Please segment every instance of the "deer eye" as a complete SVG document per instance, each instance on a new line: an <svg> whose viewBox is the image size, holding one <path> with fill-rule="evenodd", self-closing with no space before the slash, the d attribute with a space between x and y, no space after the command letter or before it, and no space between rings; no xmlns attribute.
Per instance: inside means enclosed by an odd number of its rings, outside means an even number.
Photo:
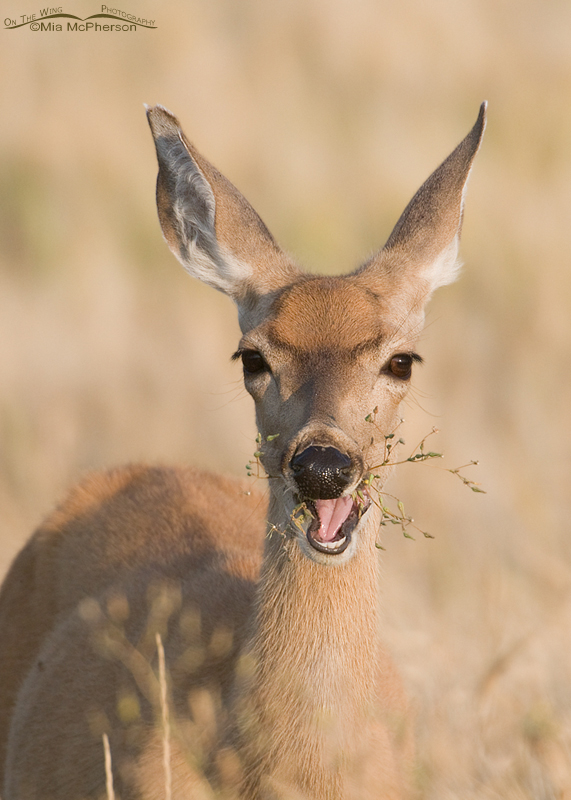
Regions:
<svg viewBox="0 0 571 800"><path fill-rule="evenodd" d="M422 363L422 358L415 353L401 353L392 357L385 370L400 380L407 381L410 379L412 372L412 366L414 362Z"/></svg>
<svg viewBox="0 0 571 800"><path fill-rule="evenodd" d="M240 354L245 374L256 374L269 371L269 367L259 352L254 350L243 350Z"/></svg>

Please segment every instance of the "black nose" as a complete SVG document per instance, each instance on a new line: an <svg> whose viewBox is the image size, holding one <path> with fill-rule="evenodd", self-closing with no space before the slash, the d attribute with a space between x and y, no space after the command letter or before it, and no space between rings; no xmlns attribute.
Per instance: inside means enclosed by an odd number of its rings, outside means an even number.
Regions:
<svg viewBox="0 0 571 800"><path fill-rule="evenodd" d="M295 481L299 489L301 497L305 499L329 499L339 497L347 486L352 482L352 461L349 456L332 447L316 446L311 446L295 454L291 460L290 464Z"/></svg>

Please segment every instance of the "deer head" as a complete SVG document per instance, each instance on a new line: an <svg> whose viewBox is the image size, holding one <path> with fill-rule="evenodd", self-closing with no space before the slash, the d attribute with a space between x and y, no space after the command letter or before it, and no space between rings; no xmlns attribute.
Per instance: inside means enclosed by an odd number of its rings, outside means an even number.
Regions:
<svg viewBox="0 0 571 800"><path fill-rule="evenodd" d="M255 400L257 422L262 441L262 462L271 482L270 520L279 521L290 547L298 546L306 557L323 565L345 564L359 549L359 525L370 512L369 477L373 471L382 485L389 469L383 464L386 438L397 425L399 405L407 393L414 363L421 361L414 348L423 324L425 305L435 289L456 279L458 248L467 179L485 127L486 104L482 104L476 124L466 137L419 189L401 216L384 247L358 270L346 276L322 277L305 273L280 249L259 216L241 194L187 141L176 118L160 105L147 110L159 162L157 200L162 231L172 251L190 274L232 297L238 308L242 337L234 357L242 360L246 388ZM301 526L287 524L300 502L310 511L311 521ZM375 409L375 425L370 421Z"/></svg>

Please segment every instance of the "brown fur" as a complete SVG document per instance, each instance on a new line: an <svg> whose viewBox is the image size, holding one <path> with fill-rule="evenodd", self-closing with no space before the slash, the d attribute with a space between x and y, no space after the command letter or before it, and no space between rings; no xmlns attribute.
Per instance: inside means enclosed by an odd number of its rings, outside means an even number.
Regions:
<svg viewBox="0 0 571 800"><path fill-rule="evenodd" d="M236 190L186 141L174 116L160 107L148 111L159 158L158 207L165 237L188 271L235 298L244 335L239 349L259 351L269 369L245 375L246 386L255 400L263 463L269 477L269 505L245 483L188 469L134 466L88 477L43 524L14 562L0 594L0 747L7 748L4 800L98 798L105 795L102 734L109 736L116 793L124 799L165 797L163 713L156 675L157 633L165 646L171 722L170 765L173 798L239 797L320 800L397 800L407 797L411 759L410 716L402 686L379 637L377 535L381 515L374 504L362 518L348 548L340 555L317 552L292 520L297 502L291 456L311 445L333 447L351 458L353 492L372 469L384 480L385 435L393 431L408 382L395 378L388 367L394 354L410 352L421 327L425 300L453 274L466 180L483 131L483 111L471 133L417 193L382 252L353 276L315 279L298 271L277 247L261 220Z"/></svg>

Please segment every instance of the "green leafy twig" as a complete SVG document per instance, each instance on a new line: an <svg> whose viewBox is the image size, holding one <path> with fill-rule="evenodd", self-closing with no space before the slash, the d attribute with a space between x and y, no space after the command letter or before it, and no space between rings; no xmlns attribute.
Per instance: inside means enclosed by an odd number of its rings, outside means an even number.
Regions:
<svg viewBox="0 0 571 800"><path fill-rule="evenodd" d="M411 528L420 533L426 538L435 538L431 534L423 530L415 523L413 518L406 513L403 502L393 495L385 493L379 493L377 504L382 513L380 526L395 525L399 526L404 537L414 540L409 530ZM390 498L396 502L398 511L395 511L388 506L386 502L386 498ZM385 549L378 543L375 545L380 549Z"/></svg>
<svg viewBox="0 0 571 800"><path fill-rule="evenodd" d="M269 476L260 473L264 471L260 459L263 454L263 445L264 441L260 432L258 432L255 441L257 445L257 448L253 455L253 458L247 463L246 468L247 476L256 478L257 479L267 479ZM266 436L265 442L271 442L279 437L280 433Z"/></svg>
<svg viewBox="0 0 571 800"><path fill-rule="evenodd" d="M304 532L303 526L308 520L312 520L314 516L307 506L305 502L300 502L292 511L290 517L292 524L302 532Z"/></svg>
<svg viewBox="0 0 571 800"><path fill-rule="evenodd" d="M437 428L433 428L419 443L408 457L397 461L392 460L393 450L397 445L406 445L404 439L400 438L395 441L396 431L405 420L401 419L393 432L383 435L384 441L384 451L383 462L370 468L374 470L387 466L394 466L406 463L415 463L422 462L437 458L442 458L444 454L432 451L425 451L425 444L427 439L434 434L439 432ZM364 419L373 423L379 432L381 431L376 424L374 418L369 415Z"/></svg>
<svg viewBox="0 0 571 800"><path fill-rule="evenodd" d="M408 457L393 461L395 447L406 443L401 437L395 440L396 432L404 420L400 419L394 430L388 434L383 434L376 421L378 406L372 412L365 417L365 421L370 422L384 438L384 450L383 459L381 463L372 467L368 477L362 482L368 487L375 489L378 495L378 502L373 500L380 509L382 513L380 526L391 524L399 526L403 534L407 538L414 539L408 529L412 527L426 538L434 538L432 535L418 527L412 518L405 513L404 506L401 500L392 495L382 492L374 486L374 481L381 478L375 471L387 466L395 466L407 463L422 463L436 459L443 458L443 453L427 450L426 443L429 437L440 432L435 427L423 438ZM470 461L469 463L456 468L439 467L458 477L462 483L475 492L486 493L476 482L461 474L461 470L471 466L478 465L479 461ZM394 511L385 504L384 497L390 497L396 502L398 511ZM379 549L383 549L380 543L375 544Z"/></svg>
<svg viewBox="0 0 571 800"><path fill-rule="evenodd" d="M471 461L467 464L453 469L445 469L452 474L457 476L462 482L465 485L469 488L474 492L479 493L486 493L486 491L481 488L479 483L475 482L460 474L460 470L464 469L471 466L478 466L480 462L476 461Z"/></svg>
<svg viewBox="0 0 571 800"><path fill-rule="evenodd" d="M428 438L433 435L440 432L437 428L433 427L431 431L424 437L408 457L397 461L392 461L391 458L393 447L398 444L404 445L405 441L401 438L394 442L395 432L384 435L385 445L385 452L383 460L379 465L371 467L371 470L376 470L386 466L395 466L406 463L419 463L439 458L443 458L443 453L425 450L425 445ZM477 466L480 462L473 460L466 464L455 468L440 467L442 469L455 475L467 486L474 492L482 493L486 493L477 482L471 480L460 474L463 469L472 466ZM373 412L365 417L365 420L373 423L379 429L375 422L375 416L378 409L376 407ZM396 429L405 421L400 419Z"/></svg>

